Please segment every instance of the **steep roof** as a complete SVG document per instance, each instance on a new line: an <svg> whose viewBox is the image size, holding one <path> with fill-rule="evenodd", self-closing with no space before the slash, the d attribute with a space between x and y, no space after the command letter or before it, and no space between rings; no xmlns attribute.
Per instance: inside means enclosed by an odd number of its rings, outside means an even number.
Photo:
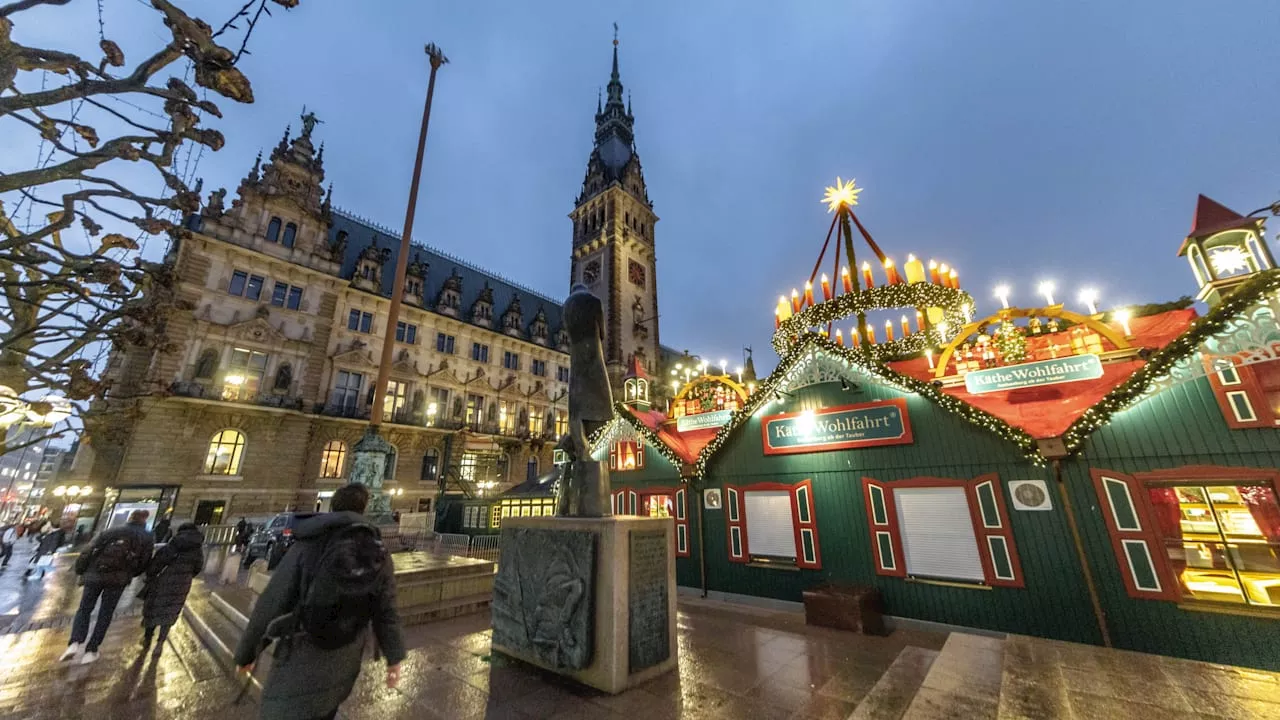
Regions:
<svg viewBox="0 0 1280 720"><path fill-rule="evenodd" d="M561 314L562 300L556 300L439 250L417 243L411 243L410 263L416 260L429 266L424 284L424 307L432 308L444 283L455 272L462 280L460 319L469 321L470 310L487 283L493 292L493 310L495 318L499 317L515 298L519 297L526 336L530 325L540 308L544 311L552 337L562 327ZM347 232L347 242L341 272L344 278L351 277L361 252L376 238L379 247L390 249L391 253L382 276L382 296L390 297L394 277L393 270L397 261L401 236L393 230L343 210L335 209L329 238L332 244L340 232Z"/></svg>
<svg viewBox="0 0 1280 720"><path fill-rule="evenodd" d="M1177 253L1181 257L1188 248L1190 241L1205 238L1224 231L1235 229L1256 229L1259 222L1256 218L1245 217L1204 195L1199 194L1190 232Z"/></svg>
<svg viewBox="0 0 1280 720"><path fill-rule="evenodd" d="M1038 439L1058 437L1074 422L1146 363L1141 357L1105 363L1102 377L1092 380L1031 388L976 394L968 392L963 385L942 388L941 392L987 412ZM1187 330L1197 316L1193 309L1181 309L1133 319L1129 322L1134 337L1130 342L1135 347L1153 351L1164 347ZM927 382L934 378L925 358L887 363L896 372ZM1071 346L1069 332L1059 332L1042 337L1066 347Z"/></svg>

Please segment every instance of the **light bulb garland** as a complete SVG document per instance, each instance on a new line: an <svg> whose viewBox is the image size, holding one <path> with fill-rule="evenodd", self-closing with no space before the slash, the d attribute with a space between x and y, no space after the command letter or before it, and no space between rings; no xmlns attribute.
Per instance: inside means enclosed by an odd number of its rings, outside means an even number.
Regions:
<svg viewBox="0 0 1280 720"><path fill-rule="evenodd" d="M1002 363L1011 364L1022 362L1026 357L1026 342L1025 331L1011 321L1006 321L1001 323L992 337L993 345L1000 354Z"/></svg>
<svg viewBox="0 0 1280 720"><path fill-rule="evenodd" d="M1273 269L1261 273L1238 288L1206 315L1198 319L1183 333L1151 356L1147 363L1086 411L1069 426L1062 437L1067 452L1072 453L1081 448L1090 434L1110 421L1113 415L1140 400L1155 381L1170 371L1177 362L1199 350L1207 339L1224 328L1230 320L1256 303L1269 293L1280 289L1280 269Z"/></svg>
<svg viewBox="0 0 1280 720"><path fill-rule="evenodd" d="M682 473L686 460L680 456L665 443L656 433L637 417L622 403L615 403L614 408L615 418L595 433L588 442L593 454L601 450L600 443L613 433L613 422L625 422L635 429L647 445L653 448L661 455L675 468L678 473Z"/></svg>
<svg viewBox="0 0 1280 720"><path fill-rule="evenodd" d="M844 361L850 367L881 380L902 391L924 397L952 413L1016 445L1032 463L1040 465L1045 462L1037 451L1034 439L1027 433L986 412L944 393L934 385L897 372L857 349L841 347L816 334L807 334L791 350L770 376L764 380L741 408L733 412L729 420L703 449L695 465L695 477L705 478L710 463L738 428L764 406L775 399L774 394L789 379L799 362L811 352L823 352Z"/></svg>
<svg viewBox="0 0 1280 720"><path fill-rule="evenodd" d="M800 339L812 333L810 329L824 326L867 311L907 308L942 308L945 327L958 328L965 326L964 308L974 301L968 293L958 288L924 282L907 284L883 285L841 295L806 308L780 323L771 342L780 356L788 356ZM948 342L935 323L933 327L918 331L892 341L871 345L863 344L861 348L875 360L890 360L920 353L926 349Z"/></svg>

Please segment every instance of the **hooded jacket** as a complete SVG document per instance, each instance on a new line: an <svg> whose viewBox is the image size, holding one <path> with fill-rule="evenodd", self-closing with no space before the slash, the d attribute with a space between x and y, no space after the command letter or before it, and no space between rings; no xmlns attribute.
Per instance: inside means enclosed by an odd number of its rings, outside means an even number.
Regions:
<svg viewBox="0 0 1280 720"><path fill-rule="evenodd" d="M324 650L311 643L304 632L274 643L273 663L261 697L261 716L264 720L321 717L336 710L350 693L358 677L368 633L363 630L352 644L332 650ZM323 551L325 543L333 531L357 523L367 523L367 518L352 512L335 512L321 514L298 522L294 530L295 541L273 573L267 586L258 600L235 652L236 666L254 663L271 622L292 612ZM382 589L375 601L371 625L379 648L390 666L399 664L406 654L395 603L395 588L392 562L383 565Z"/></svg>
<svg viewBox="0 0 1280 720"><path fill-rule="evenodd" d="M167 626L177 622L194 579L202 570L204 563L202 547L204 536L196 526L185 526L180 528L169 543L157 551L147 568L143 608L143 626L148 627Z"/></svg>
<svg viewBox="0 0 1280 720"><path fill-rule="evenodd" d="M122 587L129 584L134 577L143 573L149 564L154 547L154 542L151 534L143 525L130 523L123 526L107 530L96 537L87 553L87 568L83 571L85 585L95 584ZM116 541L123 541L129 545L132 554L137 560L133 567L108 571L101 568L97 555L103 548Z"/></svg>

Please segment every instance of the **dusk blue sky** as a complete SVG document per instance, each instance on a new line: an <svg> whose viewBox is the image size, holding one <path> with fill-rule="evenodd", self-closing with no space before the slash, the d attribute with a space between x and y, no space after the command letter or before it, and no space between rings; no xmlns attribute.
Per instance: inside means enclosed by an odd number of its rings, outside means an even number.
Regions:
<svg viewBox="0 0 1280 720"><path fill-rule="evenodd" d="M226 148L200 161L206 189L236 186L259 149L269 150L305 105L325 121L317 130L338 206L397 229L401 226L427 74L423 43L437 42L453 61L440 71L414 238L558 298L567 292L571 210L590 151L597 92L608 80L612 23L619 22L621 78L633 101L638 149L655 209L662 343L736 364L742 345L753 345L761 372L776 364L769 342L775 298L803 282L817 256L829 219L818 198L835 176L854 177L864 189L858 213L881 245L901 262L908 252L950 260L984 312L997 304L990 291L999 280L1013 285L1015 302L1033 304L1035 282L1053 278L1071 305L1082 285L1097 286L1105 305L1168 300L1195 291L1189 268L1176 254L1200 191L1244 213L1280 199L1279 16L1272 1L1018 2L506 2L429 3L377 0L349 3L304 0L296 10L277 13L258 30L242 68L252 79L258 102L238 107L224 100ZM163 30L137 3L108 2L107 35L119 39L134 62ZM189 5L216 24L238 3L208 2ZM79 2L77 11L97 41L93 3ZM114 11L146 24L112 21Z"/></svg>

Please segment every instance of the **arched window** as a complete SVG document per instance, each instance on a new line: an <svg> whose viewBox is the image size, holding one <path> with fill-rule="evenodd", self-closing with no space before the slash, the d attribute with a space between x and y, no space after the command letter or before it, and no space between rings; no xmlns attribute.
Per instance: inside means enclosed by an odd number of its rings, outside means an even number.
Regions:
<svg viewBox="0 0 1280 720"><path fill-rule="evenodd" d="M278 368L273 385L273 390L284 391L289 390L292 384L292 369L290 363L284 363Z"/></svg>
<svg viewBox="0 0 1280 720"><path fill-rule="evenodd" d="M219 354L216 349L210 348L203 351L199 357L195 367L194 377L197 379L211 379L216 372L218 364Z"/></svg>
<svg viewBox="0 0 1280 720"><path fill-rule="evenodd" d="M527 462L527 466L526 479L530 481L535 480L538 474L538 458L535 456L530 456Z"/></svg>
<svg viewBox="0 0 1280 720"><path fill-rule="evenodd" d="M510 454L504 453L499 456L496 471L496 478L498 482L503 483L508 482L509 478L511 462Z"/></svg>
<svg viewBox="0 0 1280 720"><path fill-rule="evenodd" d="M275 243L279 241L279 235L282 223L281 219L277 217L272 217L267 228L266 238L268 242Z"/></svg>
<svg viewBox="0 0 1280 720"><path fill-rule="evenodd" d="M239 475L245 440L243 434L237 430L227 429L215 434L210 442L204 470L206 474L217 475Z"/></svg>
<svg viewBox="0 0 1280 720"><path fill-rule="evenodd" d="M420 480L424 482L431 482L437 480L439 469L439 451L435 448L428 448L424 454L422 464Z"/></svg>
<svg viewBox="0 0 1280 720"><path fill-rule="evenodd" d="M291 222L286 225L282 242L283 246L287 248L291 248L294 247L297 230L297 225Z"/></svg>
<svg viewBox="0 0 1280 720"><path fill-rule="evenodd" d="M344 476L344 469L347 450L346 444L340 440L335 439L327 442L323 448L321 461L320 478L340 478Z"/></svg>

